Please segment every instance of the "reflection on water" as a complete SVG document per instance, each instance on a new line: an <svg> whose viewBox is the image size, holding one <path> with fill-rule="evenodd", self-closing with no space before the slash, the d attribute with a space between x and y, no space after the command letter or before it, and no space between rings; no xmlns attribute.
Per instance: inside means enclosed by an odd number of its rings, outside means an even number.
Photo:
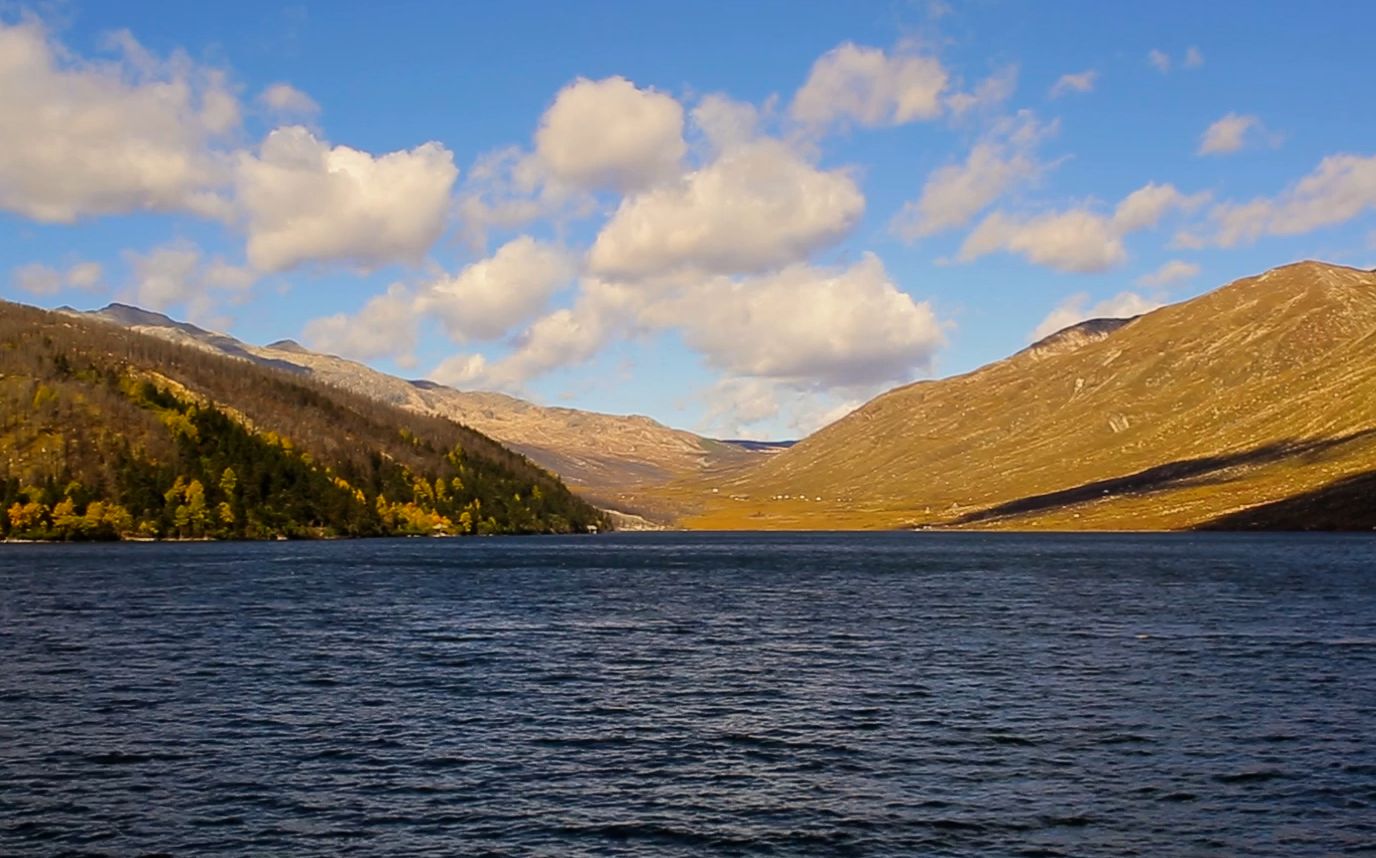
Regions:
<svg viewBox="0 0 1376 858"><path fill-rule="evenodd" d="M1361 537L1082 537L932 534L723 536L657 534L589 539L425 540L269 545L6 546L0 549L0 854L365 854L698 855L702 854L1330 855L1376 845L1376 542Z"/></svg>

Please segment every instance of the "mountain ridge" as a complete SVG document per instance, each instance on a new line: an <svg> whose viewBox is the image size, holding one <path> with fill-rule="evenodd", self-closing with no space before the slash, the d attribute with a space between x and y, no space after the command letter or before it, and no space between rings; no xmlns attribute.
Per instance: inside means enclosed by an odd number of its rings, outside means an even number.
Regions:
<svg viewBox="0 0 1376 858"><path fill-rule="evenodd" d="M420 413L435 414L454 419L496 439L564 478L570 486L600 506L661 521L673 514L641 489L701 473L738 468L767 453L667 427L643 415L614 415L557 406L542 406L499 392L461 391L427 380L405 380L345 358L311 351L288 339L261 347L151 311L116 303L99 310L72 313L258 363L307 374L323 382Z"/></svg>
<svg viewBox="0 0 1376 858"><path fill-rule="evenodd" d="M959 376L898 386L745 473L716 484L680 487L699 509L686 523L698 527L994 527L1036 529L1172 529L1197 526L1376 468L1376 344L1376 275L1369 271L1308 260L1235 281L1199 297L1152 311L1129 321L1060 332L1005 359Z"/></svg>
<svg viewBox="0 0 1376 858"><path fill-rule="evenodd" d="M408 412L271 366L250 364L234 356L82 317L2 302L0 314L0 536L25 539L252 538L571 532L606 528L609 520L545 471L482 434L444 418Z"/></svg>

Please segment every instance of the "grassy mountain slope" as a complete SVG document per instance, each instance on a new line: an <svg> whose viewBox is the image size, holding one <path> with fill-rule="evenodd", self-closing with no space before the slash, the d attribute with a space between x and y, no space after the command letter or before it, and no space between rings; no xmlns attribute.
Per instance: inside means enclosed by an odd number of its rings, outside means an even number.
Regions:
<svg viewBox="0 0 1376 858"><path fill-rule="evenodd" d="M306 377L86 319L0 302L0 536L51 538L109 538L115 536L244 537L472 533L575 532L606 524L604 517L541 468L477 432L440 417L413 413L315 382Z"/></svg>
<svg viewBox="0 0 1376 858"><path fill-rule="evenodd" d="M691 487L700 512L686 522L697 527L849 528L925 526L1085 529L1164 529L1197 527L1266 504L1315 492L1376 469L1376 273L1313 262L1303 262L1238 281L1206 295L1126 321L1096 321L1063 331L1005 360L959 377L921 382L890 391L736 479Z"/></svg>
<svg viewBox="0 0 1376 858"><path fill-rule="evenodd" d="M721 469L745 465L765 453L750 447L721 442L667 427L644 416L621 416L539 405L498 393L461 391L429 382L403 380L339 357L311 352L288 340L261 348L136 308L116 304L87 315L145 333L280 368L298 371L331 385L421 413L445 416L492 437L559 475L582 495L601 506L654 515L660 511L641 488Z"/></svg>

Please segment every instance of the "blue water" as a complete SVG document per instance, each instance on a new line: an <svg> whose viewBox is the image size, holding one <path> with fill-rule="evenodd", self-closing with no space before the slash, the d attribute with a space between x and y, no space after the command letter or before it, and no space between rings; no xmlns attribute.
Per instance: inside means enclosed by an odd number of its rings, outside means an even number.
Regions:
<svg viewBox="0 0 1376 858"><path fill-rule="evenodd" d="M408 540L316 543L0 547L0 855L191 855L1325 855L1376 850L1376 539L1332 536L1053 536L892 534L880 535L636 535L573 539Z"/></svg>

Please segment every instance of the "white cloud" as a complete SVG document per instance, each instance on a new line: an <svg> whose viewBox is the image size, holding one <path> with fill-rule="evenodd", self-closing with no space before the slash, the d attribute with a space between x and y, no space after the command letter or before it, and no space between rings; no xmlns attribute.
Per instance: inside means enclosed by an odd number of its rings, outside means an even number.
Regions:
<svg viewBox="0 0 1376 858"><path fill-rule="evenodd" d="M1169 73L1172 69L1174 62L1170 55L1158 49L1153 49L1146 54L1149 64L1158 71L1164 74ZM1179 65L1181 69L1198 69L1204 64L1204 56L1199 48L1195 46L1190 46L1186 50L1180 60Z"/></svg>
<svg viewBox="0 0 1376 858"><path fill-rule="evenodd" d="M145 254L126 250L125 259L132 272L132 296L137 305L147 309L164 310L194 298L201 291L197 275L202 258L199 249L190 244L180 243L155 249Z"/></svg>
<svg viewBox="0 0 1376 858"><path fill-rule="evenodd" d="M45 296L54 294L61 290L63 283L62 273L51 267L40 263L30 263L14 269L11 273L11 282L16 288L34 295Z"/></svg>
<svg viewBox="0 0 1376 858"><path fill-rule="evenodd" d="M318 351L363 360L396 355L404 367L414 362L410 356L414 350L417 338L417 319L414 299L405 287L400 283L391 285L387 291L370 299L358 313L352 316L342 313L310 320L303 329L303 338L308 346Z"/></svg>
<svg viewBox="0 0 1376 858"><path fill-rule="evenodd" d="M758 378L724 377L697 395L707 410L696 431L711 437L762 440L784 438L801 438L842 417L861 405L873 391L865 391L863 396L850 396L827 391L805 390L774 380Z"/></svg>
<svg viewBox="0 0 1376 858"><path fill-rule="evenodd" d="M457 355L442 362L432 370L430 377L443 384L519 391L528 380L560 368L565 368L586 362L604 347L612 332L608 326L609 316L585 301L570 308L560 308L538 319L515 340L513 353L492 363L479 354Z"/></svg>
<svg viewBox="0 0 1376 858"><path fill-rule="evenodd" d="M991 75L983 81L971 92L956 92L946 98L946 105L957 118L975 111L994 109L1006 101L1016 92L1018 74L1017 66L1007 66Z"/></svg>
<svg viewBox="0 0 1376 858"><path fill-rule="evenodd" d="M973 217L1012 187L1035 178L1044 168L1032 154L1036 144L1057 131L1057 123L1039 123L1030 111L1021 111L1015 119L1004 121L976 144L962 164L949 164L934 171L928 176L918 200L907 202L891 223L892 232L909 241L967 224Z"/></svg>
<svg viewBox="0 0 1376 858"><path fill-rule="evenodd" d="M267 108L279 114L312 117L320 112L320 106L307 94L285 82L279 82L271 85L262 91L258 97L259 102Z"/></svg>
<svg viewBox="0 0 1376 858"><path fill-rule="evenodd" d="M950 77L938 59L904 52L888 55L883 50L845 42L816 60L807 80L795 95L790 110L792 117L800 123L816 127L847 120L869 127L898 125L939 116L943 107L941 97Z"/></svg>
<svg viewBox="0 0 1376 858"><path fill-rule="evenodd" d="M433 381L459 389L472 388L476 386L495 386L486 383L487 360L482 354L473 353L452 356L443 360L427 373L426 377Z"/></svg>
<svg viewBox="0 0 1376 858"><path fill-rule="evenodd" d="M239 107L221 73L198 66L180 54L163 61L144 50L125 32L107 39L117 58L101 62L81 59L51 39L40 23L27 20L11 25L0 22L0 192L0 207L41 222L70 223L81 217L139 211L187 211L204 215L223 215L226 207L215 191L225 177L209 144L238 125Z"/></svg>
<svg viewBox="0 0 1376 858"><path fill-rule="evenodd" d="M489 231L515 229L538 219L556 217L565 209L591 211L593 201L585 195L571 195L560 189L553 191L541 187L541 171L535 159L518 147L512 146L487 153L479 157L472 166L456 207L464 236L475 253L484 251Z"/></svg>
<svg viewBox="0 0 1376 858"><path fill-rule="evenodd" d="M494 339L502 336L515 326L527 322L542 310L553 295L572 280L577 270L576 261L562 249L522 236L506 244L490 257L467 267L454 276L442 278L428 285L420 294L417 305L420 312L437 316L456 341Z"/></svg>
<svg viewBox="0 0 1376 858"><path fill-rule="evenodd" d="M87 261L77 263L69 267L65 273L50 266L39 263L31 263L14 269L11 274L11 281L16 288L37 295L54 295L66 286L85 291L97 291L102 284L103 276L103 268L99 263Z"/></svg>
<svg viewBox="0 0 1376 858"><path fill-rule="evenodd" d="M560 90L536 131L533 153L515 145L484 154L473 164L457 207L465 238L476 251L484 248L489 231L513 229L542 218L582 217L596 211L595 191L634 192L680 176L686 154L683 107L672 96L650 89L642 89L620 76L594 81L581 78Z"/></svg>
<svg viewBox="0 0 1376 858"><path fill-rule="evenodd" d="M715 383L705 394L708 408L704 421L704 429L724 437L737 438L750 434L747 427L776 417L781 412L777 384L766 379L754 378L724 378Z"/></svg>
<svg viewBox="0 0 1376 858"><path fill-rule="evenodd" d="M1259 119L1254 116L1229 113L1210 125L1203 134L1197 151L1198 155L1221 154L1236 152L1244 147L1248 131L1259 127Z"/></svg>
<svg viewBox="0 0 1376 858"><path fill-rule="evenodd" d="M690 174L677 183L661 186L624 200L598 236L587 258L590 271L602 277L637 278L680 269L693 269L708 273L758 272L806 257L811 251L836 241L851 229L864 210L864 199L852 178L844 170L821 171L780 141L765 139L729 150L714 162Z"/></svg>
<svg viewBox="0 0 1376 858"><path fill-rule="evenodd" d="M1090 306L1087 293L1072 295L1052 311L1038 325L1028 338L1032 341L1036 341L1071 326L1090 319L1107 318L1129 318L1157 309L1161 303L1133 292L1123 292Z"/></svg>
<svg viewBox="0 0 1376 858"><path fill-rule="evenodd" d="M1226 247L1253 241L1266 235L1296 235L1343 223L1376 206L1376 156L1338 154L1325 157L1315 170L1275 197L1255 199L1246 203L1223 203L1211 209L1210 218L1215 226L1213 243Z"/></svg>
<svg viewBox="0 0 1376 858"><path fill-rule="evenodd" d="M840 387L910 379L915 371L928 368L935 351L943 342L941 327L930 305L913 299L894 285L878 258L869 254L847 269L819 268L799 263L772 274L740 280L718 278L691 289L663 309L689 345L703 354L709 364L733 375L770 378L815 387Z"/></svg>
<svg viewBox="0 0 1376 858"><path fill-rule="evenodd" d="M1170 184L1161 185L1149 183L1123 199L1115 209L1114 224L1123 233L1156 226L1164 215L1173 210L1193 211L1206 203L1210 197L1207 192L1190 195L1185 195Z"/></svg>
<svg viewBox="0 0 1376 858"><path fill-rule="evenodd" d="M256 282L257 273L227 263L222 257L216 256L207 260L197 246L188 242L174 242L143 253L125 250L123 257L130 271L130 281L122 297L143 308L164 311L183 305L193 321L213 320L218 326L222 320L211 316L222 295L245 291Z"/></svg>
<svg viewBox="0 0 1376 858"><path fill-rule="evenodd" d="M674 331L711 366L733 377L766 379L800 390L854 390L907 379L926 368L943 341L942 328L931 307L896 288L878 258L868 255L850 268L826 268L797 263L774 273L741 278L684 274L656 283L620 283L584 277L575 305L546 314L515 339L512 353L492 363L475 355L458 355L435 368L432 377L441 382L516 390L533 377L591 359L612 337L627 330Z"/></svg>
<svg viewBox="0 0 1376 858"><path fill-rule="evenodd" d="M1015 252L1034 263L1067 272L1098 272L1120 264L1128 258L1122 239L1128 233L1155 226L1171 210L1193 210L1207 201L1207 194L1185 195L1172 186L1149 183L1126 196L1117 206L1111 218L1084 207L1026 217L1011 216L999 210L990 214L967 236L958 254L959 261L966 262L996 251Z"/></svg>
<svg viewBox="0 0 1376 858"><path fill-rule="evenodd" d="M557 181L584 189L607 188L627 193L677 175L687 147L683 139L684 116L681 105L671 96L649 89L640 89L624 78L612 77L597 81L580 78L560 91L543 117L535 137L535 154L545 171Z"/></svg>
<svg viewBox="0 0 1376 858"><path fill-rule="evenodd" d="M101 264L92 261L78 263L70 267L67 272L65 278L66 283L71 287L87 291L93 291L99 288L102 283L104 272Z"/></svg>
<svg viewBox="0 0 1376 858"><path fill-rule="evenodd" d="M248 260L261 271L282 271L307 262L343 262L367 269L393 262L418 262L438 238L445 224L451 190L458 173L449 150L434 141L407 151L397 151L377 156L344 146L331 146L301 126L275 129L262 143L259 154L240 153L236 175L237 201L245 216Z"/></svg>
<svg viewBox="0 0 1376 858"><path fill-rule="evenodd" d="M1057 98L1070 93L1088 93L1094 90L1099 74L1097 70L1088 70L1078 73L1068 73L1061 76L1050 89L1049 94L1051 98Z"/></svg>
<svg viewBox="0 0 1376 858"><path fill-rule="evenodd" d="M1137 283L1144 286L1161 287L1197 276L1201 270L1199 265L1181 260L1172 260L1165 263L1159 268L1138 278Z"/></svg>
<svg viewBox="0 0 1376 858"><path fill-rule="evenodd" d="M1121 235L1108 218L1082 208L1025 218L1012 217L1002 212L995 212L985 218L967 237L958 254L959 260L966 262L999 250L1016 253L1034 263L1067 272L1097 272L1116 266L1127 258Z"/></svg>
<svg viewBox="0 0 1376 858"><path fill-rule="evenodd" d="M720 94L708 94L701 99L691 112L692 121L703 133L714 151L719 152L746 144L758 137L759 111L754 105L734 100Z"/></svg>

